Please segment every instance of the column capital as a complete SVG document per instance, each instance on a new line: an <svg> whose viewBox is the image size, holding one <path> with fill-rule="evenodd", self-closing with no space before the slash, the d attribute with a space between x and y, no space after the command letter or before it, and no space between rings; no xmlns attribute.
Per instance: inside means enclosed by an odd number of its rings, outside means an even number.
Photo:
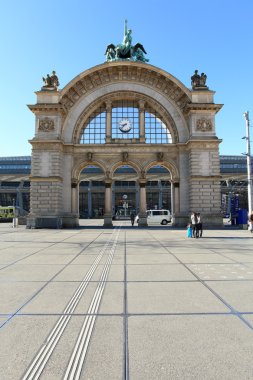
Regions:
<svg viewBox="0 0 253 380"><path fill-rule="evenodd" d="M145 102L142 98L141 101L140 99L138 103L139 109L140 111L144 111L145 107Z"/></svg>
<svg viewBox="0 0 253 380"><path fill-rule="evenodd" d="M108 100L105 102L106 111L109 112L111 112L112 106L112 101Z"/></svg>
<svg viewBox="0 0 253 380"><path fill-rule="evenodd" d="M105 187L107 188L111 188L112 184L112 180L110 179L106 179L105 182Z"/></svg>
<svg viewBox="0 0 253 380"><path fill-rule="evenodd" d="M77 188L78 184L78 180L74 179L72 179L71 182L71 188Z"/></svg>
<svg viewBox="0 0 253 380"><path fill-rule="evenodd" d="M142 188L146 187L146 181L147 183L146 179L139 179L139 186Z"/></svg>

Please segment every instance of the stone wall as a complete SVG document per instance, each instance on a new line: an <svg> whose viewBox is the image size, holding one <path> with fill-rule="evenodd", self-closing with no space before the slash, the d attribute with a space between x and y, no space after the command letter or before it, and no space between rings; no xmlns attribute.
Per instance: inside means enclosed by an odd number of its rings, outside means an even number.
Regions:
<svg viewBox="0 0 253 380"><path fill-rule="evenodd" d="M207 223L211 225L222 225L222 219L220 211L221 209L220 168L218 145L218 142L209 143L203 142L195 142L189 155L189 161L190 165L189 170L189 182L190 186L189 197L190 212L200 212Z"/></svg>
<svg viewBox="0 0 253 380"><path fill-rule="evenodd" d="M62 182L50 181L41 181L37 182L31 182L31 191L30 212L36 215L47 216L60 215L62 212Z"/></svg>

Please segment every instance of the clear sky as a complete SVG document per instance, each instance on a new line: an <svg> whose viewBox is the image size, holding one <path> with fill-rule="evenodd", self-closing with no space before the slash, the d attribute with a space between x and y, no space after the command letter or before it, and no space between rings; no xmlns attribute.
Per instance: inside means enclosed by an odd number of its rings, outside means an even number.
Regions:
<svg viewBox="0 0 253 380"><path fill-rule="evenodd" d="M90 68L105 61L104 51L109 43L117 44L122 42L125 17L133 33L133 44L140 42L146 49L150 64L160 67L174 76L190 88L190 78L196 69L207 74L207 84L211 90L216 91L215 102L225 104L215 119L217 136L223 140L220 146L220 154L240 154L246 152L246 143L242 138L245 134L245 120L242 113L248 110L251 121L253 117L253 0L177 0L138 0L121 1L117 0L42 0L7 0L0 3L1 19L0 25L1 51L0 65L1 71L1 119L0 156L31 155L31 146L28 141L34 137L34 116L26 105L36 103L35 91L39 91L43 84L42 77L56 69L61 89L77 75ZM253 132L251 128L251 139L253 142Z"/></svg>

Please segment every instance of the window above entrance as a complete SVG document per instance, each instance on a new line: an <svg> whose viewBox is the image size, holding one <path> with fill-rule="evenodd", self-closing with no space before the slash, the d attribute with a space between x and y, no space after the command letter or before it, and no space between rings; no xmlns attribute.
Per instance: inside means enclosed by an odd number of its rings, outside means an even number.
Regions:
<svg viewBox="0 0 253 380"><path fill-rule="evenodd" d="M105 143L106 123L106 112L104 108L100 107L97 111L93 113L89 116L88 121L85 128L82 129L80 137L80 144L101 144Z"/></svg>
<svg viewBox="0 0 253 380"><path fill-rule="evenodd" d="M93 144L116 143L124 142L129 143L163 144L172 143L172 138L170 130L160 114L150 106L144 106L144 101L130 100L116 100L118 101L108 102L101 106L95 111L89 115L81 130L79 141L80 144Z"/></svg>
<svg viewBox="0 0 253 380"><path fill-rule="evenodd" d="M139 110L136 102L130 101L121 101L115 102L112 108L111 116L112 126L112 139L128 139L139 138Z"/></svg>

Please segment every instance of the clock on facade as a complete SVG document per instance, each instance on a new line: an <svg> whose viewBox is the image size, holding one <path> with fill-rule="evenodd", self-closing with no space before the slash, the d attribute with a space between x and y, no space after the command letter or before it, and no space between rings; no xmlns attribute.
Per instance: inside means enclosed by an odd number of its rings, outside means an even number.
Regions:
<svg viewBox="0 0 253 380"><path fill-rule="evenodd" d="M120 131L124 133L128 133L132 128L131 122L127 119L121 119L123 120L119 121L119 127Z"/></svg>

